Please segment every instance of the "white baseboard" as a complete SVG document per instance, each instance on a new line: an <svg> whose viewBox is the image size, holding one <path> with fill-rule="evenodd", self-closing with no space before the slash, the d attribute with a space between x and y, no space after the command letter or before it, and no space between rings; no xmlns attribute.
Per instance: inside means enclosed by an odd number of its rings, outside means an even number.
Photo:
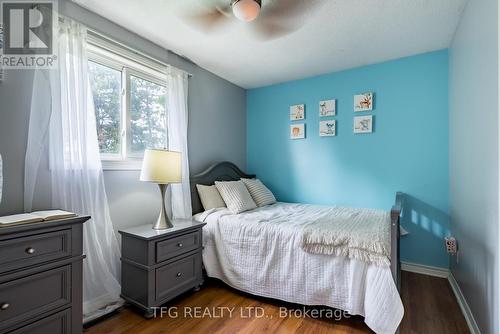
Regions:
<svg viewBox="0 0 500 334"><path fill-rule="evenodd" d="M438 267L429 266L402 261L401 264L401 270L416 273L437 277L444 278L448 278L450 274L450 273L449 269L442 268Z"/></svg>
<svg viewBox="0 0 500 334"><path fill-rule="evenodd" d="M457 282L452 274L449 269L441 268L406 262L401 262L401 270L421 274L448 279L450 285L453 291L470 330L471 334L481 334L473 315L461 290Z"/></svg>
<svg viewBox="0 0 500 334"><path fill-rule="evenodd" d="M452 273L449 274L448 280L455 295L464 316L468 325L469 329L472 334L481 334L473 315L463 294L459 286Z"/></svg>

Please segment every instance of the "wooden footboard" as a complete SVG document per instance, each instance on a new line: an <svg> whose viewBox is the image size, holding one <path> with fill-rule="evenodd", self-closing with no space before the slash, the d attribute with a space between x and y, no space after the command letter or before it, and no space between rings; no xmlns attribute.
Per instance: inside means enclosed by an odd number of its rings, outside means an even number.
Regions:
<svg viewBox="0 0 500 334"><path fill-rule="evenodd" d="M391 271L395 282L399 291L401 286L400 261L400 218L403 206L404 195L401 191L396 193L395 203L391 210Z"/></svg>

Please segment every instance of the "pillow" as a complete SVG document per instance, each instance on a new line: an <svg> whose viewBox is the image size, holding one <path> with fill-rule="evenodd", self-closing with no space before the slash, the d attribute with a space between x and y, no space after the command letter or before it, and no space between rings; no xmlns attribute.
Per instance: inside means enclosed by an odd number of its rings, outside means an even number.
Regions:
<svg viewBox="0 0 500 334"><path fill-rule="evenodd" d="M216 181L215 185L221 196L226 204L228 209L234 214L237 214L249 210L254 209L257 207L246 187L242 181L228 181L224 182Z"/></svg>
<svg viewBox="0 0 500 334"><path fill-rule="evenodd" d="M201 202L205 211L213 208L217 208L226 207L226 205L219 193L218 189L214 185L210 186L201 185L196 183L196 186Z"/></svg>
<svg viewBox="0 0 500 334"><path fill-rule="evenodd" d="M259 208L260 207L276 203L276 199L272 192L258 179L245 179L241 179L247 188L251 196Z"/></svg>

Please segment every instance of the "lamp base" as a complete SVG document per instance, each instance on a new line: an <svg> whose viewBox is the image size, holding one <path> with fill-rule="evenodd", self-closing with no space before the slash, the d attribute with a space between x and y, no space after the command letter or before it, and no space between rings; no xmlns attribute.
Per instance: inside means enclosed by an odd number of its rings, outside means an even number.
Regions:
<svg viewBox="0 0 500 334"><path fill-rule="evenodd" d="M154 223L152 228L156 230L161 230L170 228L174 227L168 216L166 212L165 205L165 195L168 185L169 184L158 184L158 185L160 189L162 199L161 202L161 206L159 216L155 223Z"/></svg>

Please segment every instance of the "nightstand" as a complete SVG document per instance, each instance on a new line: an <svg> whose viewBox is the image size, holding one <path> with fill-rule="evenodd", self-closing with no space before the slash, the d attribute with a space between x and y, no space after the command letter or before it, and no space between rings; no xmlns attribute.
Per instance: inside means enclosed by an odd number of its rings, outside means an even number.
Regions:
<svg viewBox="0 0 500 334"><path fill-rule="evenodd" d="M143 225L119 231L122 238L122 256L121 260L122 266L122 288L121 297L130 303L145 311L144 316L150 319L154 313L154 307L158 307L188 290L193 289L198 290L203 281L202 270L202 227L206 224L191 220L173 220L174 228L162 230L153 230L151 224Z"/></svg>

